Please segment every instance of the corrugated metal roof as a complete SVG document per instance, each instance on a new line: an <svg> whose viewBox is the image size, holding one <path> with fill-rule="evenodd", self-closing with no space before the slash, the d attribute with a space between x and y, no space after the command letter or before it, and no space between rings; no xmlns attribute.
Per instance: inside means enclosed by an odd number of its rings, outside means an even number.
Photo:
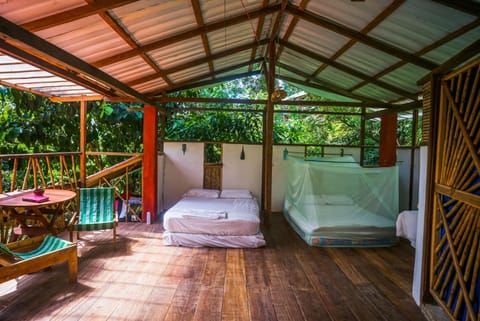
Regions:
<svg viewBox="0 0 480 321"><path fill-rule="evenodd" d="M160 95L183 88L214 83L224 76L243 76L248 72L264 72L262 61L269 61L269 45L277 46L277 76L293 80L304 89L324 95L330 99L359 100L386 103L415 98L421 91L418 81L470 46L474 46L468 58L478 55L480 24L478 13L467 12L458 2L455 9L439 1L421 0L334 1L326 0L293 1L219 0L180 0L176 1L154 0L91 1L77 0L36 0L0 1L0 52L0 81L4 84L26 89L42 94L76 98L81 95L97 95L111 98L154 102ZM331 91L327 96L324 89Z"/></svg>

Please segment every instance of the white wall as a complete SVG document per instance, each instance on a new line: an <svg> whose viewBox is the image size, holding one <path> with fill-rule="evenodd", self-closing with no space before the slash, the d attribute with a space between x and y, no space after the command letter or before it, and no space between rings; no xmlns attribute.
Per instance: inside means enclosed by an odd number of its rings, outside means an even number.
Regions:
<svg viewBox="0 0 480 321"><path fill-rule="evenodd" d="M163 203L163 208L159 205L159 209L168 208L178 201L184 192L191 188L203 187L203 167L204 143L186 143L187 149L184 156L181 147L183 143L167 142L164 145L164 164L159 164L159 170L164 169L160 176L163 175L163 194L159 195L159 204ZM222 188L245 188L251 190L260 202L262 193L262 145L243 145L245 153L245 160L240 159L242 144L223 144L223 163ZM284 145L273 146L272 191L272 212L281 212L283 208L283 203L286 186L287 172L286 168L287 162L283 159ZM399 149L398 154L400 178L400 210L408 208L410 149ZM304 146L288 146L289 155L304 155ZM351 154L357 162L360 158L360 148L343 148L345 154ZM337 154L341 152L341 147L325 147L325 153ZM417 200L416 177L415 176L412 206L416 208ZM162 185L159 184L159 189L162 190ZM418 156L415 160L418 164Z"/></svg>
<svg viewBox="0 0 480 321"><path fill-rule="evenodd" d="M191 188L198 188L203 186L203 160L204 154L203 143L186 143L187 147L185 154L182 151L182 143L166 142L164 145L165 163L164 180L164 202L165 208L169 208L178 201L184 192Z"/></svg>
<svg viewBox="0 0 480 321"><path fill-rule="evenodd" d="M236 188L249 189L258 200L261 201L262 183L262 145L223 144L223 163L222 184L222 188ZM245 159L241 161L240 156L243 145L245 155Z"/></svg>
<svg viewBox="0 0 480 321"><path fill-rule="evenodd" d="M413 298L419 306L421 302L422 287L421 289L421 276L422 266L424 242L425 214L425 207L427 172L428 148L425 146L421 146L419 153L419 163L418 206L416 239L415 252L414 270L412 292Z"/></svg>
<svg viewBox="0 0 480 321"><path fill-rule="evenodd" d="M164 176L165 156L163 155L158 155L157 158L158 173L157 174L157 211L160 212L164 209L164 198L163 194L164 188Z"/></svg>

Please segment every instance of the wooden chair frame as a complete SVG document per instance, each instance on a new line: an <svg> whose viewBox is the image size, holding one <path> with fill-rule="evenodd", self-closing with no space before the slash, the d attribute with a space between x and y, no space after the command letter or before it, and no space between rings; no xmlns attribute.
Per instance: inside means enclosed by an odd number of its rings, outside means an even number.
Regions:
<svg viewBox="0 0 480 321"><path fill-rule="evenodd" d="M3 256L0 257L0 264L4 266L0 266L0 283L2 283L14 279L23 275L39 271L48 267L64 262L68 262L68 278L70 282L77 282L78 265L77 246L74 242L73 244L67 247L49 252L32 258L21 260L17 260ZM7 246L11 251L18 252L27 252L35 249L41 244L46 235L43 235L7 244Z"/></svg>

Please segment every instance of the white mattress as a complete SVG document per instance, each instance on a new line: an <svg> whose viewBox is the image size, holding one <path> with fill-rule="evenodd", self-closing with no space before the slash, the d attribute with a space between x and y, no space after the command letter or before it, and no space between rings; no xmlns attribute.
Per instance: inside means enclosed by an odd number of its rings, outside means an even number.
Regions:
<svg viewBox="0 0 480 321"><path fill-rule="evenodd" d="M411 246L414 247L416 246L416 242L417 224L418 211L402 211L399 215L397 219L396 226L396 235L407 239L411 242Z"/></svg>
<svg viewBox="0 0 480 321"><path fill-rule="evenodd" d="M206 198L192 197L184 197L176 204L165 213L163 221L164 228L166 232L173 233L199 234L223 236L256 235L260 232L259 225L260 225L259 208L256 198L246 199Z"/></svg>
<svg viewBox="0 0 480 321"><path fill-rule="evenodd" d="M305 233L314 236L349 238L360 238L375 235L379 237L390 236L395 233L395 220L390 219L370 212L362 208L355 204L349 205L319 205L307 204L303 206L303 211L298 210L295 206L292 206L286 199L285 204L285 208L291 220ZM311 215L314 213L318 215Z"/></svg>
<svg viewBox="0 0 480 321"><path fill-rule="evenodd" d="M218 235L200 234L178 233L171 233L167 231L163 233L163 241L165 245L193 247L217 247L240 248L256 248L264 246L266 243L262 233L258 233L253 235Z"/></svg>

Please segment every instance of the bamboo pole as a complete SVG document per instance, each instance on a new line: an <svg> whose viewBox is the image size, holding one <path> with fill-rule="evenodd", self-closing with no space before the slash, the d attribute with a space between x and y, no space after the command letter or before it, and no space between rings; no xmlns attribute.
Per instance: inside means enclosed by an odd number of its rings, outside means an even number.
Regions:
<svg viewBox="0 0 480 321"><path fill-rule="evenodd" d="M55 180L53 174L53 170L51 165L50 158L51 157L47 156L45 158L48 170L49 175L50 177L51 185L54 186L55 186Z"/></svg>
<svg viewBox="0 0 480 321"><path fill-rule="evenodd" d="M463 280L461 268L459 264L458 260L455 255L452 255L453 265L455 271L459 277L459 281L461 290L464 294L468 292L466 286L465 281ZM445 233L448 239L448 247L451 252L454 252L455 250L453 247L453 242L451 234L447 224L445 224ZM469 317L473 319L475 318L475 313L472 305L470 301L466 301L467 312ZM446 218L442 210L441 213L441 217L444 222L446 222ZM441 202L440 198L437 195L436 201L437 203Z"/></svg>
<svg viewBox="0 0 480 321"><path fill-rule="evenodd" d="M14 191L15 189L15 184L17 175L18 163L18 158L15 158L14 160L14 164L12 172L12 179L11 184L10 191Z"/></svg>

